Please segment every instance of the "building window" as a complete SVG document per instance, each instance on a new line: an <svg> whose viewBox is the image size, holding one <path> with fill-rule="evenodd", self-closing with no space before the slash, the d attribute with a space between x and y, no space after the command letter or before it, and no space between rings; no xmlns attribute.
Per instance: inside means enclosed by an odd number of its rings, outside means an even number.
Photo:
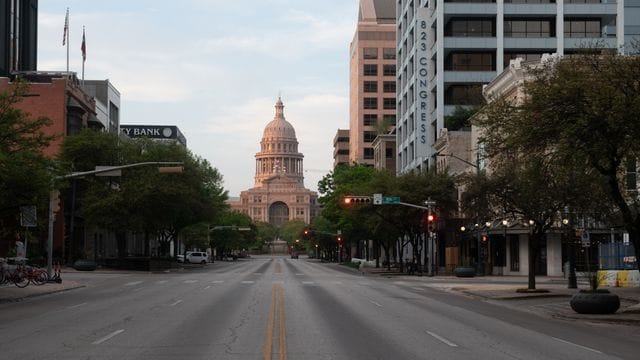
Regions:
<svg viewBox="0 0 640 360"><path fill-rule="evenodd" d="M637 191L638 189L637 178L637 165L635 159L628 159L626 165L626 185L627 183L626 190L629 191Z"/></svg>
<svg viewBox="0 0 640 360"><path fill-rule="evenodd" d="M511 53L505 52L504 55L504 66L505 68L509 66L511 60L513 60L517 58L521 58L525 61L536 61L540 59L541 59L542 54L540 53Z"/></svg>
<svg viewBox="0 0 640 360"><path fill-rule="evenodd" d="M474 84L472 85L452 85L447 88L445 92L445 105L481 105L484 103L484 99L482 95L482 84Z"/></svg>
<svg viewBox="0 0 640 360"><path fill-rule="evenodd" d="M450 53L445 60L445 70L450 71L495 71L495 61L494 52L489 53Z"/></svg>
<svg viewBox="0 0 640 360"><path fill-rule="evenodd" d="M396 82L394 81L384 81L383 84L383 92L388 93L395 93L396 91Z"/></svg>
<svg viewBox="0 0 640 360"><path fill-rule="evenodd" d="M253 202L256 203L261 203L262 197L260 196L254 196L253 198Z"/></svg>
<svg viewBox="0 0 640 360"><path fill-rule="evenodd" d="M364 84L363 91L369 93L373 93L377 92L377 81L364 81Z"/></svg>
<svg viewBox="0 0 640 360"><path fill-rule="evenodd" d="M377 65L375 64L364 64L364 76L377 76Z"/></svg>
<svg viewBox="0 0 640 360"><path fill-rule="evenodd" d="M347 149L340 149L337 151L337 155L349 155L349 150Z"/></svg>
<svg viewBox="0 0 640 360"><path fill-rule="evenodd" d="M504 21L504 37L523 38L546 38L555 36L555 24L552 20L518 19L510 19Z"/></svg>
<svg viewBox="0 0 640 360"><path fill-rule="evenodd" d="M388 65L383 65L383 75L386 76L396 76L396 66L395 64L391 65L387 64Z"/></svg>
<svg viewBox="0 0 640 360"><path fill-rule="evenodd" d="M388 60L396 59L396 49L394 48L383 48L383 59Z"/></svg>
<svg viewBox="0 0 640 360"><path fill-rule="evenodd" d="M394 157L394 152L392 148L386 148L385 151L385 157L388 159L390 159Z"/></svg>
<svg viewBox="0 0 640 360"><path fill-rule="evenodd" d="M394 98L384 98L383 101L383 109L396 109L396 99Z"/></svg>
<svg viewBox="0 0 640 360"><path fill-rule="evenodd" d="M554 0L504 0L504 3L523 4L545 4L556 3L556 1ZM569 1L565 0L564 2L566 3ZM573 0L570 1L573 2Z"/></svg>
<svg viewBox="0 0 640 360"><path fill-rule="evenodd" d="M601 25L600 20L586 19L565 19L564 26L564 36L574 38L597 38L601 37Z"/></svg>
<svg viewBox="0 0 640 360"><path fill-rule="evenodd" d="M369 143L373 142L376 137L377 137L377 133L373 131L364 131L363 134L363 138L365 143Z"/></svg>
<svg viewBox="0 0 640 360"><path fill-rule="evenodd" d="M364 126L375 126L377 122L377 115L375 114L364 114L363 123Z"/></svg>
<svg viewBox="0 0 640 360"><path fill-rule="evenodd" d="M374 149L372 148L367 148L369 147L365 148L364 149L364 159L374 159Z"/></svg>
<svg viewBox="0 0 640 360"><path fill-rule="evenodd" d="M365 97L364 100L364 109L377 109L378 105L377 102L377 98Z"/></svg>
<svg viewBox="0 0 640 360"><path fill-rule="evenodd" d="M363 58L366 59L377 59L378 57L378 49L376 48L363 48Z"/></svg>
<svg viewBox="0 0 640 360"><path fill-rule="evenodd" d="M384 115L382 120L390 126L395 126L396 124L396 115Z"/></svg>
<svg viewBox="0 0 640 360"><path fill-rule="evenodd" d="M520 250L519 243L519 238L516 236L508 236L509 240L510 264L510 270L516 272L520 270L519 265L519 254Z"/></svg>
<svg viewBox="0 0 640 360"><path fill-rule="evenodd" d="M473 19L474 20L466 19L453 19L446 24L445 29L445 36L454 37L495 37L495 20L483 18Z"/></svg>

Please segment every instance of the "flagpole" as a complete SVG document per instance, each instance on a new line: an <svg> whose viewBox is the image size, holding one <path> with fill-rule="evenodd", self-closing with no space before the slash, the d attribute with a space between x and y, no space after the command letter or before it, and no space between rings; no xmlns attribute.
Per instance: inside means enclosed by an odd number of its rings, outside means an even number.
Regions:
<svg viewBox="0 0 640 360"><path fill-rule="evenodd" d="M66 59L66 68L67 74L69 71L69 8L67 7L65 20L65 24L64 35L63 44L66 43L67 50Z"/></svg>
<svg viewBox="0 0 640 360"><path fill-rule="evenodd" d="M85 27L83 26L82 54L83 58L82 65L82 87L84 87L85 71L86 50L85 37Z"/></svg>

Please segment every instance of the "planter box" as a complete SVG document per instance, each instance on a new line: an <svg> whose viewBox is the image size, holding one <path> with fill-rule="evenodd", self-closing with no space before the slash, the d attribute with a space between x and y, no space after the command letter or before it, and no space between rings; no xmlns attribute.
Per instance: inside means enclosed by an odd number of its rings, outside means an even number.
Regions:
<svg viewBox="0 0 640 360"><path fill-rule="evenodd" d="M611 314L616 312L620 306L620 302L619 298L616 294L597 292L579 292L573 296L570 302L571 308L578 313L583 314Z"/></svg>
<svg viewBox="0 0 640 360"><path fill-rule="evenodd" d="M472 267L458 267L454 269L454 273L456 277L474 277L476 274L476 269Z"/></svg>
<svg viewBox="0 0 640 360"><path fill-rule="evenodd" d="M91 271L96 270L97 266L96 262L92 260L76 260L73 265L74 269L81 271Z"/></svg>

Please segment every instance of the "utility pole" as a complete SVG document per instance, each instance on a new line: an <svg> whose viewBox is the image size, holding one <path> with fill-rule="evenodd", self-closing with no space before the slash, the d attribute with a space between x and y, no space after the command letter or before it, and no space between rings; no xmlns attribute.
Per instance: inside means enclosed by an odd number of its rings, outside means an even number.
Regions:
<svg viewBox="0 0 640 360"><path fill-rule="evenodd" d="M436 257L435 241L434 232L432 232L431 225L435 223L435 218L432 212L432 208L436 205L436 201L432 201L430 197L424 202L427 207L427 236L425 240L425 247L424 245L426 261L424 262L428 267L428 276L435 276L436 262L435 255ZM427 251L429 255L427 257Z"/></svg>

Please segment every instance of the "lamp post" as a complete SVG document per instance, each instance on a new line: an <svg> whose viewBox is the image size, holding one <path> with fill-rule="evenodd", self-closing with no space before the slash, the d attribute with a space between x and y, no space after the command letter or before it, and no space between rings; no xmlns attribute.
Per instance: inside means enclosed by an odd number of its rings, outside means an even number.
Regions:
<svg viewBox="0 0 640 360"><path fill-rule="evenodd" d="M577 288L577 280L575 270L574 248L573 244L574 242L574 238L571 233L572 231L571 220L567 217L568 218L562 219L562 223L566 228L568 259L569 264L568 285L567 287L570 289L574 289Z"/></svg>

